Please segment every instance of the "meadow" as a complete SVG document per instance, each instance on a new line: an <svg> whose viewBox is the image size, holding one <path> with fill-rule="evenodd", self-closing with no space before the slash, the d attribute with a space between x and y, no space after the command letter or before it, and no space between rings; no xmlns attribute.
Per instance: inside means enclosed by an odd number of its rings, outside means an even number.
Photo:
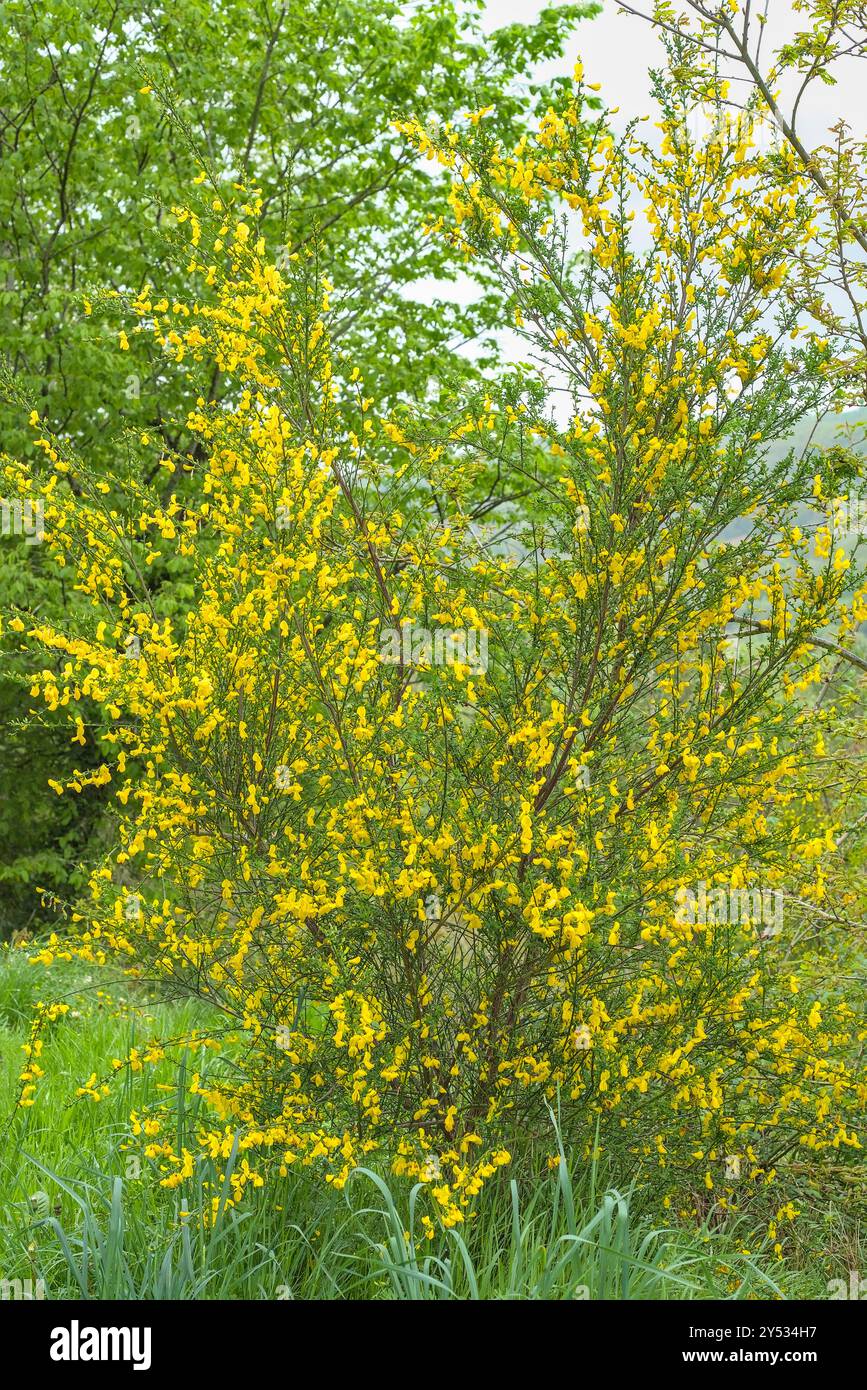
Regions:
<svg viewBox="0 0 867 1390"><path fill-rule="evenodd" d="M75 970L66 973L61 992L75 1011L48 1040L52 1079L33 1108L16 1117L20 1049L28 1034L30 1010L44 984L22 953L5 950L0 967L0 1049L4 1124L0 1170L2 1266L10 1291L53 1299L562 1299L771 1300L828 1298L830 1283L864 1267L864 1199L857 1168L794 1175L789 1190L802 1214L783 1258L775 1254L766 1229L770 1209L761 1203L727 1220L696 1221L697 1212L662 1213L652 1191L608 1187L602 1163L589 1169L563 1150L552 1114L551 1144L556 1164L526 1162L530 1175L510 1179L488 1194L469 1227L431 1242L421 1238L417 1215L420 1189L379 1170L362 1169L343 1193L294 1170L274 1188L248 1191L241 1207L225 1209L212 1226L202 1220L211 1202L201 1180L214 1177L213 1165L172 1193L160 1188L158 1167L129 1160L130 1109L148 1102L150 1088L184 1081L165 1067L97 1102L73 1095L70 1077L93 1078L113 1055L125 1055L155 1034L172 1037L204 1021L200 1005L158 1002L124 982L112 990ZM177 1115L179 1147L196 1122L196 1102ZM220 1177L230 1184L233 1162Z"/></svg>

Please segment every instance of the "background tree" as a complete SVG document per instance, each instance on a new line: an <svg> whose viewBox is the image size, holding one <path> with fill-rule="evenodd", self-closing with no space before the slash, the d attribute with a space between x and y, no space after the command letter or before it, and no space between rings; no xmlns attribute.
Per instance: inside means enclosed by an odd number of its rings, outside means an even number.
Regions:
<svg viewBox="0 0 867 1390"><path fill-rule="evenodd" d="M221 374L189 357L169 374L160 355L116 352L124 300L156 281L171 304L182 292L184 269L177 255L173 213L204 165L220 180L249 179L262 188L262 221L271 245L287 254L318 241L334 283L334 337L359 365L379 400L423 399L432 379L440 391L475 378L490 357L490 330L497 317L495 284L481 281L472 304L414 298L416 282L452 280L459 269L444 242L422 235L423 219L445 206L445 192L389 125L394 112L408 103L444 117L490 104L505 135L545 94L525 78L536 62L557 55L573 25L592 5L547 8L532 25L515 24L482 37L477 4L312 0L300 7L273 0L187 0L172 4L94 0L4 3L0 50L0 354L7 363L7 390L0 406L2 449L24 457L33 449L27 418L33 405L53 430L98 468L114 466L144 435L169 454L200 446L186 426L190 400L222 396ZM5 926L24 926L36 912L33 882L60 887L94 835L102 799L97 788L72 818L46 787L46 763L67 755L51 718L32 728L8 647L0 697L4 729L0 774L0 875L7 886ZM76 597L68 585L45 575L39 548L6 538L0 546L0 585L9 601L27 595L35 607L66 622ZM156 567L149 577L167 609L186 600L176 576Z"/></svg>

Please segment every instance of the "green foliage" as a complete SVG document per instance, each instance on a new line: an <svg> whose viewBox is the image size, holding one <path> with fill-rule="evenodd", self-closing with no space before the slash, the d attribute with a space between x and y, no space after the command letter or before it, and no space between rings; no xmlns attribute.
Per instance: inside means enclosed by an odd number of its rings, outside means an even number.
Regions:
<svg viewBox="0 0 867 1390"><path fill-rule="evenodd" d="M461 266L439 239L423 235L423 223L445 209L446 188L420 164L390 126L393 115L408 107L448 119L468 106L495 105L504 136L546 94L523 78L532 63L557 57L571 28L594 4L547 8L533 25L513 24L485 39L478 30L480 3L398 3L394 0L312 0L302 6L247 0L155 0L143 6L127 0L51 0L37 7L12 0L2 6L0 57L4 94L0 119L0 359L7 365L7 389L0 392L0 439L10 455L32 457L31 405L96 468L118 465L144 429L169 452L191 449L186 413L199 391L220 398L221 375L189 362L168 376L161 357L117 353L123 299L156 280L171 300L184 282L183 262L175 256L173 206L186 201L202 161L221 179L248 178L264 190L263 231L287 252L320 241L336 286L340 338L381 402L423 398L431 378L444 390L470 382L490 360L498 297L492 281L481 280L473 304L457 304L441 291L426 304L422 286L455 279ZM68 894L96 831L103 799L96 793L71 814L46 786L45 760L56 762L56 739L40 725L27 730L28 700L18 683L21 666L7 645L0 645L0 705L8 731L0 759L0 848L6 897L2 930L26 927L38 912L37 886ZM64 622L75 596L45 579L37 548L0 539L0 588L4 601L18 602L23 587L45 617ZM169 591L162 611L184 605L188 597L177 575L157 569L150 584Z"/></svg>
<svg viewBox="0 0 867 1390"><path fill-rule="evenodd" d="M422 224L445 209L445 190L395 136L390 119L407 107L448 119L468 104L496 105L500 132L508 138L539 93L522 78L532 62L557 56L569 30L593 5L546 9L536 26L512 25L486 42L477 29L478 4L399 4L391 0L315 1L302 7L237 0L138 5L91 0L88 4L5 5L0 48L6 113L0 179L3 352L38 397L39 409L93 461L113 455L118 409L126 424L163 433L168 446L178 449L190 393L185 379L164 380L156 370L129 383L114 350L113 322L97 332L82 312L82 297L112 290L122 295L156 280L170 297L184 277L164 242L173 206L184 199L202 161L222 180L245 178L264 190L263 230L271 244L296 249L318 236L337 283L343 342L380 400L425 393L428 377L471 372L468 362L444 345L450 338L473 338L493 323L491 303L462 307L439 300L422 312L411 291L419 278L454 278L457 266L439 240L422 236ZM2 421L9 452L30 447L23 421L15 410Z"/></svg>

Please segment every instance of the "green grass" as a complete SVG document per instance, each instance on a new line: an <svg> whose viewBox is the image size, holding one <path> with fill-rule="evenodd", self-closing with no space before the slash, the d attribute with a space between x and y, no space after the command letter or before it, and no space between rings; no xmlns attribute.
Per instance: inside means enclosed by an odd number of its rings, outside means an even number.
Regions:
<svg viewBox="0 0 867 1390"><path fill-rule="evenodd" d="M0 1279L44 1281L46 1298L194 1298L519 1299L773 1298L826 1296L827 1280L859 1266L858 1233L833 1204L823 1213L824 1189L798 1232L795 1264L777 1259L757 1232L758 1213L700 1229L677 1225L645 1195L608 1189L599 1170L575 1167L561 1148L559 1163L541 1178L522 1178L519 1163L484 1190L475 1218L464 1226L426 1238L421 1223L425 1194L376 1170L358 1169L343 1192L336 1192L303 1168L248 1194L237 1209L222 1204L212 1224L202 1220L220 1175L204 1164L181 1189L163 1189L157 1170L144 1163L138 1176L127 1149L129 1111L157 1098L156 1086L176 1079L170 1062L125 1077L100 1103L72 1099L76 1086L155 1034L176 1035L207 1022L199 1005L152 1001L144 991L124 986L104 995L102 983L75 968L52 972L49 985L41 968L29 966L22 952L2 951L0 967ZM66 990L71 1012L46 1032L42 1077L33 1107L15 1112L23 1043L36 999L55 999ZM195 1124L195 1112L179 1117L179 1126ZM227 1163L222 1193L226 1194L234 1156Z"/></svg>

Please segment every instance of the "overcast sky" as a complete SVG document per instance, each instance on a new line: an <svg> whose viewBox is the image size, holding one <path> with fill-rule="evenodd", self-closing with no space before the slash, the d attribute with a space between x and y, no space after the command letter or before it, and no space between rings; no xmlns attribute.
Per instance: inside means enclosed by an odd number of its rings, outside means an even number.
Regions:
<svg viewBox="0 0 867 1390"><path fill-rule="evenodd" d="M650 92L649 68L664 66L665 53L657 34L646 21L622 11L615 0L602 0L603 10L596 18L580 21L562 60L541 66L535 75L543 79L561 72L570 73L579 54L584 64L586 81L602 83L601 98L609 108L620 108L610 121L618 129L634 117L656 114ZM867 74L863 60L850 60L836 73L837 86L814 82L800 109L797 127L808 145L821 143L830 127L843 115L855 133L867 136ZM797 16L788 0L768 0L768 21L763 51L766 56L805 24L803 17ZM488 0L483 24L488 31L516 21L526 22L545 7L546 0ZM432 280L417 281L407 292L424 303L436 295L465 302L478 293L471 279L463 276L449 286ZM496 334L504 362L526 359L528 346L512 331L505 327ZM652 0L631 0L638 7L652 8Z"/></svg>
<svg viewBox="0 0 867 1390"><path fill-rule="evenodd" d="M648 23L623 11L611 0L603 0L603 11L597 18L581 21L569 46L567 72L579 53L585 65L587 81L602 83L602 95L607 105L621 107L616 122L652 112L648 74L649 67L662 64L665 55L658 38ZM853 59L840 66L837 87L814 82L799 118L799 126L812 142L820 140L827 129L843 114L856 133L867 134L867 86L864 60ZM805 27L804 16L797 16L788 0L768 0L768 22L765 41L765 53L789 39L796 29ZM524 22L545 7L544 0L490 0L486 8L485 27L492 29L519 20ZM539 71L544 76L563 70L565 64L559 62ZM652 0L633 0L637 8L652 9Z"/></svg>

